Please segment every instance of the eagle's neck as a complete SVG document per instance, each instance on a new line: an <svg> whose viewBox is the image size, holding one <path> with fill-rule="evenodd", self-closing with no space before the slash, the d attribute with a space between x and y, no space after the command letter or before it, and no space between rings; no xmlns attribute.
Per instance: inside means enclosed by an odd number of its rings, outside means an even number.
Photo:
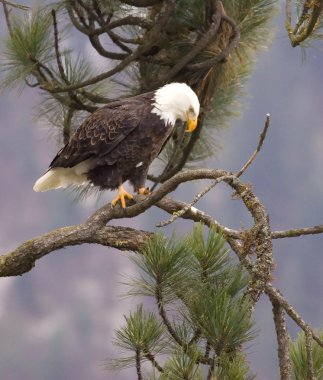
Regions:
<svg viewBox="0 0 323 380"><path fill-rule="evenodd" d="M167 107L163 104L159 104L155 102L151 111L151 113L158 115L160 118L160 119L164 121L165 125L169 125L174 126L178 118L172 110L167 110Z"/></svg>

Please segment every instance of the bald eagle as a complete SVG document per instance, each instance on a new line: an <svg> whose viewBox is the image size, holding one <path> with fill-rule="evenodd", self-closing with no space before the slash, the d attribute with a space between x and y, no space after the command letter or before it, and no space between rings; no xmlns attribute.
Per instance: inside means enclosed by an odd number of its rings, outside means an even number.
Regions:
<svg viewBox="0 0 323 380"><path fill-rule="evenodd" d="M189 86L183 83L170 83L154 91L118 101L112 102L97 110L82 123L71 137L70 141L59 151L51 163L46 173L37 180L33 188L37 193L52 189L65 188L71 185L91 184L102 189L119 189L118 195L112 202L113 206L120 201L122 208L126 206L126 199L133 199L132 195L125 190L123 183L128 180L139 194L147 193L145 186L148 170L150 165L160 152L166 140L170 137L177 119L187 123L187 131L192 132L196 127L200 106L197 96Z"/></svg>

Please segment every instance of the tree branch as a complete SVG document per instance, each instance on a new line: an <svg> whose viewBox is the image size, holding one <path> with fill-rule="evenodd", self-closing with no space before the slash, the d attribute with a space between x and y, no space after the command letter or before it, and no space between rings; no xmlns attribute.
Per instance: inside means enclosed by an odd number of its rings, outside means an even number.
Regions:
<svg viewBox="0 0 323 380"><path fill-rule="evenodd" d="M6 4L14 8L15 8L22 10L27 11L31 8L30 7L16 3L10 2L12 1L4 0L0 0L0 3Z"/></svg>
<svg viewBox="0 0 323 380"><path fill-rule="evenodd" d="M297 237L305 235L310 235L319 234L323 233L323 225L317 225L319 226L308 227L296 229L286 230L280 231L276 231L272 233L272 238L275 239L286 238L293 237Z"/></svg>
<svg viewBox="0 0 323 380"><path fill-rule="evenodd" d="M175 0L169 0L164 2L163 9L159 14L159 17L155 24L145 35L145 39L143 43L131 54L130 54L112 69L90 78L80 83L76 84L69 85L62 87L58 86L50 89L50 93L54 93L67 92L73 90L79 89L99 82L111 77L124 69L138 58L155 43L156 39L158 39L165 24L168 20L170 15L173 10L175 4Z"/></svg>
<svg viewBox="0 0 323 380"><path fill-rule="evenodd" d="M255 159L258 153L259 153L262 146L266 137L267 131L269 127L270 121L270 116L269 112L266 116L265 126L264 127L262 132L261 132L257 148L256 149L246 163L240 170L237 174L237 177L240 177L246 170L251 164Z"/></svg>
<svg viewBox="0 0 323 380"><path fill-rule="evenodd" d="M151 237L151 233L124 227L107 226L103 225L99 226L87 222L77 225L60 228L25 242L13 251L0 256L0 277L15 276L20 275L29 271L34 267L36 261L51 252L69 246L79 245L87 243L94 244L99 244L116 248L120 250L133 251L138 251L146 244L147 240Z"/></svg>
<svg viewBox="0 0 323 380"><path fill-rule="evenodd" d="M307 354L307 380L315 380L314 370L313 365L313 339L312 335L311 330L306 330L308 331L305 331L306 352Z"/></svg>
<svg viewBox="0 0 323 380"><path fill-rule="evenodd" d="M158 371L162 373L163 372L163 368L161 366L157 361L154 355L148 351L144 351L144 355L152 364Z"/></svg>
<svg viewBox="0 0 323 380"><path fill-rule="evenodd" d="M267 283L265 289L265 293L269 296L271 300L275 300L277 302L283 307L286 312L302 330L306 333L306 332L310 332L312 335L313 339L317 342L319 346L323 348L323 341L311 328L298 314L295 310L288 302L278 290L273 287L270 283Z"/></svg>
<svg viewBox="0 0 323 380"><path fill-rule="evenodd" d="M278 347L278 353L280 373L280 380L291 380L291 362L289 353L288 340L288 335L286 323L284 314L284 310L280 303L275 299L271 299L272 304L273 308L273 313L277 339Z"/></svg>

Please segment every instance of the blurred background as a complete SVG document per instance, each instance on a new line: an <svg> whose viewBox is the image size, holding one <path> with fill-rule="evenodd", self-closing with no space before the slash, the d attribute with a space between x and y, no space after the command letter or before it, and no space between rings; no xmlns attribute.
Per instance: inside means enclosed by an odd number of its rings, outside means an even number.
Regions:
<svg viewBox="0 0 323 380"><path fill-rule="evenodd" d="M136 302L119 298L125 288L120 284L124 275L134 274L136 270L126 254L106 247L85 245L54 252L40 260L32 271L18 278L0 278L0 378L8 380L107 379L123 380L135 377L132 369L115 374L103 370L104 359L115 357L117 353L111 342L115 328L123 323L123 315L136 306ZM305 62L299 48L292 49L284 28L284 16L281 11L275 20L275 36L269 50L258 55L254 70L245 87L247 96L242 99L243 116L232 121L230 129L218 136L222 148L216 158L204 163L203 167L239 170L256 147L268 112L271 116L271 123L265 143L258 157L241 179L253 185L254 192L266 206L270 216L272 231L323 224L323 51L318 47L307 49ZM31 190L35 180L43 173L57 150L56 142L45 127L33 119L33 108L39 100L37 92L28 88L21 92L2 93L0 99L0 240L1 254L9 251L28 239L61 226L80 223L101 205L112 199L113 194L108 192L98 201L93 199L80 203L73 203L73 196L63 191L36 193ZM316 328L323 328L323 235L274 240L274 254L276 265L273 282L306 321ZM256 307L255 318L259 334L247 350L251 366L259 379L269 380L278 378L276 344L270 304L264 295ZM249 227L251 220L241 202L231 199L231 191L221 184L196 206L210 213L223 224L233 228ZM156 230L155 224L169 217L155 208L138 217L115 223L147 230ZM201 182L188 186L181 186L173 196L179 199L188 200L207 183ZM193 227L189 222L178 221L166 229L183 235ZM294 338L298 330L292 321L288 320L289 329ZM5 34L5 27L1 13L0 24L1 35Z"/></svg>

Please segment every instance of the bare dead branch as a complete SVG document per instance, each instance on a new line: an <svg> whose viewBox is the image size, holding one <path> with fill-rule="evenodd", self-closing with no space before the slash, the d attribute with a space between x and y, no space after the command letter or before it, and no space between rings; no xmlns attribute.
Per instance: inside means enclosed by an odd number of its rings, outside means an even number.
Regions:
<svg viewBox="0 0 323 380"><path fill-rule="evenodd" d="M281 231L274 231L272 234L272 238L275 239L286 238L293 237L297 237L306 235L310 235L319 234L323 233L323 225L317 225L319 226L307 227L298 229L294 229Z"/></svg>
<svg viewBox="0 0 323 380"><path fill-rule="evenodd" d="M229 177L225 176L219 178L215 180L208 186L195 195L191 202L189 204L185 205L183 209L180 210L175 213L173 213L172 217L168 220L163 222L159 222L156 226L157 227L162 227L166 226L170 224L183 215L206 194L212 189L219 183L225 179L229 179L227 178Z"/></svg>
<svg viewBox="0 0 323 380"><path fill-rule="evenodd" d="M266 119L264 128L260 135L260 137L257 148L256 149L246 163L235 176L240 177L246 170L251 164L254 161L262 146L266 137L267 131L269 127L270 121L270 116L269 112L266 116Z"/></svg>
<svg viewBox="0 0 323 380"><path fill-rule="evenodd" d="M198 209L194 207L189 207L186 211L180 218L192 220L196 222L201 222L210 227L211 225L215 226L217 231L221 231L225 236L227 240L227 238L236 240L241 238L241 232L229 228L222 225L207 213ZM184 202L176 200L170 197L166 196L162 199L155 205L170 214L174 214L188 206L188 204Z"/></svg>

